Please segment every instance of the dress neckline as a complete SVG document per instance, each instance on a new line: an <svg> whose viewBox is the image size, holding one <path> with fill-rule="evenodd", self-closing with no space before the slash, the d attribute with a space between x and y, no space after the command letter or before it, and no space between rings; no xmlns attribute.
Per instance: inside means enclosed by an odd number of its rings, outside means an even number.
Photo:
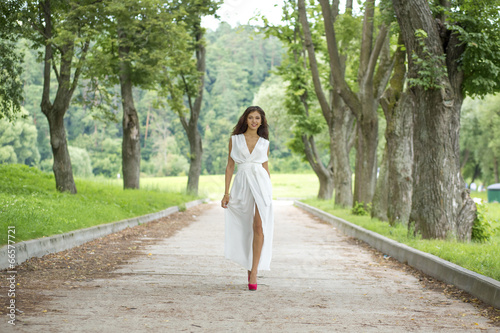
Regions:
<svg viewBox="0 0 500 333"><path fill-rule="evenodd" d="M245 143L245 145L249 154L252 155L255 150L255 149L257 146L261 138L260 135L254 147L251 152L249 148L245 137L244 134L240 134L243 136L243 139Z"/></svg>

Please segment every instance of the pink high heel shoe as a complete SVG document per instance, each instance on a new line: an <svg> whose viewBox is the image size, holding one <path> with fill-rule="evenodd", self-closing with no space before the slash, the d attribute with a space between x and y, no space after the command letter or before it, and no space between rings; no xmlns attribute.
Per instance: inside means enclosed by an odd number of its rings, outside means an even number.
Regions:
<svg viewBox="0 0 500 333"><path fill-rule="evenodd" d="M248 287L250 291L256 291L257 289L258 284L250 284L249 282Z"/></svg>

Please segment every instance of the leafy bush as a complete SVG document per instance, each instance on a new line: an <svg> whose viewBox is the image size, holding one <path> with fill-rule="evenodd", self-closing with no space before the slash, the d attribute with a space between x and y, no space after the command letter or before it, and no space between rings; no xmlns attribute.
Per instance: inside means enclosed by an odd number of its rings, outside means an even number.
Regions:
<svg viewBox="0 0 500 333"><path fill-rule="evenodd" d="M492 225L491 221L487 218L487 207L482 204L476 203L477 211L477 216L473 224L472 231L472 240L478 242L484 242L489 241L494 234L495 234L495 230Z"/></svg>
<svg viewBox="0 0 500 333"><path fill-rule="evenodd" d="M371 208L371 204L366 204L363 202L358 202L356 201L351 211L352 214L354 215L363 216L370 215Z"/></svg>

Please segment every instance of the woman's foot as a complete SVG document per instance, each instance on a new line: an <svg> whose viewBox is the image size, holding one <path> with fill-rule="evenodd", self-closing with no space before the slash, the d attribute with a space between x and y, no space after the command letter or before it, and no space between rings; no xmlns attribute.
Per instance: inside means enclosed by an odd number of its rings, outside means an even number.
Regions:
<svg viewBox="0 0 500 333"><path fill-rule="evenodd" d="M258 290L257 289L257 284L250 284L249 282L248 286L249 290L254 291Z"/></svg>

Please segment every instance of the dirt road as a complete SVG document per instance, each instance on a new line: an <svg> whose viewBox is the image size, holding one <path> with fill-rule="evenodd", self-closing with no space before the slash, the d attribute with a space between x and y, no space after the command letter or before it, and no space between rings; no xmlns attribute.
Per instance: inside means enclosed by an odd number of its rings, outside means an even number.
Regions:
<svg viewBox="0 0 500 333"><path fill-rule="evenodd" d="M223 258L224 222L223 210L214 202L198 216L194 217L195 221L171 237L165 238L143 248L139 254L111 272L108 278L87 279L75 282L76 288L58 288L40 292L40 297L49 296L43 310L35 315L24 315L14 328L8 324L5 315L0 324L1 332L244 332L466 332L473 331L500 332L499 328L490 325L474 306L448 297L442 293L424 288L416 277L375 258L369 250L356 244L331 226L323 223L297 208L289 201L274 201L275 217L275 233L271 271L260 272L257 292L248 291L245 270Z"/></svg>

